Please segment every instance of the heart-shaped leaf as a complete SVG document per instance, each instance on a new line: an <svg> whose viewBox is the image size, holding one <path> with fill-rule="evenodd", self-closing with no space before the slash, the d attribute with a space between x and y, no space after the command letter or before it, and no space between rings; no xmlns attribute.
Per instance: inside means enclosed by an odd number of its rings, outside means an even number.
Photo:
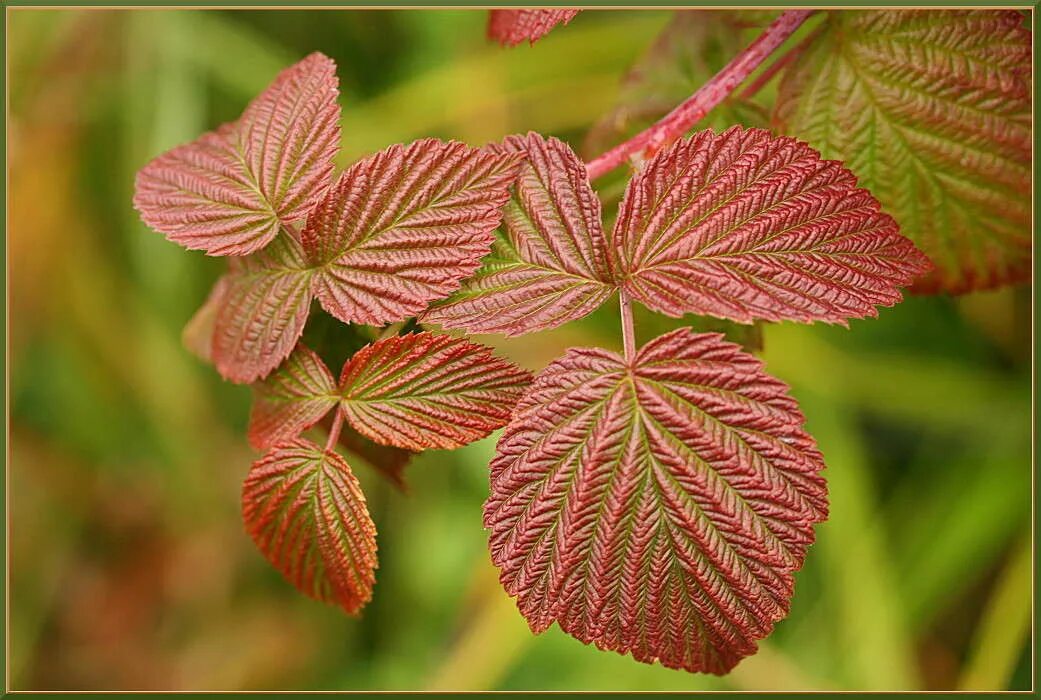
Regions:
<svg viewBox="0 0 1041 700"><path fill-rule="evenodd" d="M888 11L846 11L829 13L815 40L783 76L777 102L775 119L785 131L804 139L828 157L842 159L901 226L902 233L912 239L936 264L935 272L916 283L916 290L962 292L1031 279L1032 201L1031 155L1033 138L1031 100L1032 37L1019 10L903 10Z"/></svg>
<svg viewBox="0 0 1041 700"><path fill-rule="evenodd" d="M498 238L490 256L475 276L464 283L463 288L445 302L437 303L423 317L424 321L473 333L500 333L510 336L551 328L582 317L596 309L613 291L612 277L607 267L606 242L602 226L600 204L589 182L584 164L565 143L530 132L527 137L511 136L505 140L506 151L526 153L527 159L518 176L514 192L504 211L505 235Z"/></svg>
<svg viewBox="0 0 1041 700"><path fill-rule="evenodd" d="M320 601L336 603L350 614L355 614L370 600L377 567L375 529L357 480L341 456L304 440L295 440L278 446L253 465L243 486L242 503L246 528L262 553L294 586L307 595Z"/></svg>
<svg viewBox="0 0 1041 700"><path fill-rule="evenodd" d="M906 239L868 191L856 187L856 178L838 162L821 160L818 153L802 142L757 129L734 127L720 134L704 130L659 152L628 184L614 229L612 250L618 257L616 266L627 293L650 308L676 317L688 313L710 315L746 323L756 320L846 323L847 319L877 316L876 306L890 306L902 299L899 289L930 268L928 260Z"/></svg>
<svg viewBox="0 0 1041 700"><path fill-rule="evenodd" d="M347 419L357 431L379 443L414 450L455 448L484 437L506 423L516 402L530 381L530 374L507 361L493 356L490 348L447 336L423 332L382 339L362 349L345 365L341 376L342 408Z"/></svg>
<svg viewBox="0 0 1041 700"><path fill-rule="evenodd" d="M214 255L245 255L264 247L277 236L281 225L302 218L327 185L340 139L338 93L334 62L316 52L281 73L270 86L250 104L238 122L227 124L191 143L174 148L151 161L137 175L134 202L144 222L176 243Z"/></svg>
<svg viewBox="0 0 1041 700"><path fill-rule="evenodd" d="M254 401L249 424L249 441L256 449L266 450L278 443L294 438L323 418L340 401L337 386L332 374L318 355L302 344L298 344L295 349L283 363L263 381L254 384Z"/></svg>
<svg viewBox="0 0 1041 700"><path fill-rule="evenodd" d="M500 9L490 11L487 33L489 38L493 39L506 46L514 46L526 41L532 44L547 34L560 23L568 24L578 13L579 9Z"/></svg>
<svg viewBox="0 0 1041 700"><path fill-rule="evenodd" d="M265 376L277 367L293 350L306 323L311 301L311 275L299 244L293 237L283 234L265 249L247 257L234 259L225 280L213 336L212 357L219 372L228 380L241 383L249 383Z"/></svg>
<svg viewBox="0 0 1041 700"><path fill-rule="evenodd" d="M399 321L423 311L431 301L450 295L479 265L480 259L489 252L495 229L522 156L469 147L461 143L425 139L406 146L395 145L354 164L320 200L310 214L301 238L309 260L316 269L313 289L324 309L344 322L377 325Z"/></svg>
<svg viewBox="0 0 1041 700"><path fill-rule="evenodd" d="M697 334L682 328L648 343L630 362L601 349L573 349L539 374L518 406L499 443L491 471L491 493L484 510L493 561L501 570L501 580L536 633L553 623L584 642L676 668L715 673L728 672L788 612L794 577L814 536L813 525L827 517L822 457L802 427L803 418L784 384L763 373L761 362L715 334Z"/></svg>

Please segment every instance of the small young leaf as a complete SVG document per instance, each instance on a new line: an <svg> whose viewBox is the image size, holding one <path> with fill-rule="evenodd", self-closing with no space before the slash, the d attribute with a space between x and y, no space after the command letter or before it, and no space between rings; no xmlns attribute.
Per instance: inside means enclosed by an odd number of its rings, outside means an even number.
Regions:
<svg viewBox="0 0 1041 700"><path fill-rule="evenodd" d="M818 153L802 142L757 129L734 127L720 134L704 130L663 150L631 179L619 209L612 245L625 289L647 307L676 317L688 313L710 315L745 323L760 320L824 321L845 324L847 319L877 316L876 306L891 306L901 299L900 289L929 268L929 261L906 239L868 191L856 187L856 178L838 162L821 160Z"/></svg>
<svg viewBox="0 0 1041 700"><path fill-rule="evenodd" d="M912 239L933 261L937 269L914 286L917 291L963 292L1031 279L1032 197L1031 33L1019 11L993 9L900 11L830 11L818 37L785 74L780 86L775 118L782 129L809 142L826 157L842 159L899 223L902 233Z"/></svg>
<svg viewBox="0 0 1041 700"><path fill-rule="evenodd" d="M321 359L312 350L299 343L288 358L264 380L254 385L254 402L251 414L248 434L251 445L260 450L266 450L278 443L292 439L324 417L339 401L339 395L334 377Z"/></svg>
<svg viewBox="0 0 1041 700"><path fill-rule="evenodd" d="M191 143L174 148L151 161L137 174L134 203L146 224L189 249L201 249L212 255L245 255L262 248L277 236L281 223L301 219L327 183L340 139L338 93L334 62L316 52L281 73L272 84L250 104L238 122L227 124Z"/></svg>
<svg viewBox="0 0 1041 700"><path fill-rule="evenodd" d="M290 235L281 235L265 249L248 257L234 259L225 278L227 282L218 312L213 339L212 357L219 372L228 380L240 383L250 383L265 376L277 367L293 350L306 322L312 297L310 289L312 272L307 268L300 245Z"/></svg>
<svg viewBox="0 0 1041 700"><path fill-rule="evenodd" d="M551 328L582 317L596 309L615 289L607 266L606 241L602 227L600 203L589 182L585 167L567 144L529 132L527 137L511 136L505 140L506 151L526 153L527 161L520 169L514 193L504 210L505 236L497 239L492 256L458 293L431 308L421 320L472 333L500 333L510 336Z"/></svg>
<svg viewBox="0 0 1041 700"><path fill-rule="evenodd" d="M377 325L400 321L424 310L431 301L448 296L479 266L480 259L489 252L496 226L522 156L468 147L461 143L425 139L406 146L395 145L350 167L312 210L301 238L311 265L315 267L314 290L324 309L344 322Z"/></svg>
<svg viewBox="0 0 1041 700"><path fill-rule="evenodd" d="M629 364L616 354L598 349L573 349L538 375L507 425L491 468L491 493L484 510L493 561L501 570L501 581L536 633L556 622L577 639L651 663L659 660L667 667L722 674L756 649L756 645L788 611L794 577L814 536L813 525L825 519L827 507L822 458L802 426L803 418L784 384L763 373L761 362L718 336L679 329L647 344Z"/></svg>
<svg viewBox="0 0 1041 700"><path fill-rule="evenodd" d="M452 449L484 437L506 423L516 402L530 381L529 373L493 355L490 348L447 336L424 332L382 339L362 349L345 365L341 376L342 408L347 419L356 430L379 443L417 451L427 449Z"/></svg>
<svg viewBox="0 0 1041 700"><path fill-rule="evenodd" d="M218 313L228 284L227 276L218 279L204 303L187 322L182 331L182 345L202 361L213 364L212 352L214 332Z"/></svg>
<svg viewBox="0 0 1041 700"><path fill-rule="evenodd" d="M487 33L489 38L497 41L505 46L514 46L527 40L531 45L547 34L560 23L568 24L578 13L579 9L500 9L490 11Z"/></svg>
<svg viewBox="0 0 1041 700"><path fill-rule="evenodd" d="M242 497L243 515L247 530L262 553L301 592L320 601L336 603L350 614L355 614L370 600L377 567L375 529L358 482L346 461L339 455L304 440L295 440L278 446L253 465L244 483Z"/></svg>

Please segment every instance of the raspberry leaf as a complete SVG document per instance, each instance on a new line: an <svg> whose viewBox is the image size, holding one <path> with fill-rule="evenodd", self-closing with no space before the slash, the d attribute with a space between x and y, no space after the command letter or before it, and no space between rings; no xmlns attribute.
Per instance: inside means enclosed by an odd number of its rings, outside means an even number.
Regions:
<svg viewBox="0 0 1041 700"><path fill-rule="evenodd" d="M526 41L532 44L547 34L560 23L567 24L578 14L579 9L500 9L490 11L487 33L489 38L497 41L504 46L514 46Z"/></svg>
<svg viewBox="0 0 1041 700"><path fill-rule="evenodd" d="M218 279L204 303L188 321L182 331L182 345L198 358L209 364L213 364L212 352L214 334L217 316L221 305L222 299L228 284L227 275Z"/></svg>
<svg viewBox="0 0 1041 700"><path fill-rule="evenodd" d="M312 272L308 268L298 241L288 235L281 235L264 250L246 257L233 259L217 314L213 339L212 356L218 371L228 380L240 383L248 383L264 377L278 366L293 350L306 322L312 297L310 289Z"/></svg>
<svg viewBox="0 0 1041 700"><path fill-rule="evenodd" d="M521 156L468 147L461 143L425 139L406 146L396 145L352 165L316 204L301 237L310 264L315 267L314 292L325 309L343 322L377 325L400 321L424 310L431 301L447 296L478 268L480 259L488 253Z"/></svg>
<svg viewBox="0 0 1041 700"><path fill-rule="evenodd" d="M710 315L745 323L760 320L824 321L845 324L847 319L877 316L876 306L891 306L901 299L900 289L930 267L927 259L906 239L868 191L856 187L856 178L838 162L821 160L818 153L802 142L757 129L734 127L720 134L704 130L661 151L630 181L619 209L612 246L626 291L649 308L674 316L690 313Z"/></svg>
<svg viewBox="0 0 1041 700"><path fill-rule="evenodd" d="M319 356L301 343L295 349L283 363L263 381L254 384L254 401L249 424L249 438L251 445L260 450L266 450L278 443L292 439L324 417L339 401L339 395L334 377Z"/></svg>
<svg viewBox="0 0 1041 700"><path fill-rule="evenodd" d="M607 266L606 241L602 226L600 203L589 182L584 165L566 143L530 132L527 137L511 136L505 140L506 151L526 153L527 159L518 176L514 192L504 210L505 235L498 236L491 256L457 294L427 311L422 320L473 333L500 333L510 336L551 328L582 317L596 309L615 289Z"/></svg>
<svg viewBox="0 0 1041 700"><path fill-rule="evenodd" d="M335 603L351 614L355 614L370 600L377 567L375 529L358 482L346 461L337 453L325 450L305 440L296 440L280 445L254 463L244 483L242 497L243 515L247 530L262 553L301 592L319 601Z"/></svg>
<svg viewBox="0 0 1041 700"><path fill-rule="evenodd" d="M670 667L722 674L755 650L756 644L788 610L794 577L814 536L813 525L827 517L822 458L802 426L803 418L784 384L764 374L760 361L718 336L680 329L647 344L629 364L616 354L598 349L573 349L537 376L499 441L484 513L493 561L501 570L501 581L536 633L555 622L581 641Z"/></svg>
<svg viewBox="0 0 1041 700"><path fill-rule="evenodd" d="M516 402L530 381L530 374L507 361L493 356L490 348L447 336L423 332L382 339L362 349L345 364L339 381L343 398L342 409L351 426L362 434L379 443L417 451L427 449L452 449L484 437L506 423Z"/></svg>
<svg viewBox="0 0 1041 700"><path fill-rule="evenodd" d="M904 235L916 242L936 265L935 271L916 285L916 290L962 292L1031 279L1031 35L1020 12L1011 10L901 11L847 11L830 13L820 35L783 77L775 117L782 129L807 141L829 158L841 158L898 222Z"/></svg>
<svg viewBox="0 0 1041 700"><path fill-rule="evenodd" d="M278 235L280 224L302 219L327 183L340 139L338 91L333 61L316 52L281 73L270 86L249 105L239 120L222 126L191 143L174 148L151 161L137 175L134 202L145 223L174 242L215 255L245 255L263 248Z"/></svg>

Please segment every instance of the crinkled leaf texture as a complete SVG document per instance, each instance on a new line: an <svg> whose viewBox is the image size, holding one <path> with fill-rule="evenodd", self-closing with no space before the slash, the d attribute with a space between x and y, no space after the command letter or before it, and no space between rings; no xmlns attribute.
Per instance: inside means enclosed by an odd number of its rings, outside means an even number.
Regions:
<svg viewBox="0 0 1041 700"><path fill-rule="evenodd" d="M779 89L775 119L782 129L807 141L827 157L842 159L900 225L902 233L916 242L937 266L934 272L917 283L916 290L962 292L1031 279L1032 205L1031 34L1018 10L832 11L813 45L787 70Z"/></svg>
<svg viewBox="0 0 1041 700"><path fill-rule="evenodd" d="M189 144L179 146L149 162L137 175L134 202L145 223L178 244L214 255L245 255L267 246L278 234L281 224L302 219L328 183L340 137L337 78L333 61L320 53L314 53L282 72L247 108L238 121L224 125Z"/></svg>
<svg viewBox="0 0 1041 700"><path fill-rule="evenodd" d="M262 553L295 587L314 599L337 604L350 614L355 614L370 600L377 567L375 529L358 482L346 461L339 455L304 440L294 440L279 445L252 466L243 487L242 502L246 528Z"/></svg>
<svg viewBox="0 0 1041 700"><path fill-rule="evenodd" d="M344 322L377 325L399 321L423 311L431 301L443 298L459 288L460 282L475 271L490 247L522 155L469 147L462 143L423 139L407 146L395 145L352 165L316 205L301 236L310 264L315 268L314 292L325 310Z"/></svg>
<svg viewBox="0 0 1041 700"><path fill-rule="evenodd" d="M598 308L614 289L613 279L608 267L607 245L602 225L600 203L589 182L584 164L565 143L530 132L526 137L512 136L505 139L504 150L527 154L511 198L504 209L505 234L497 238L492 255L454 297L432 306L422 320L473 333L500 333L510 336L551 328L579 318Z"/></svg>
<svg viewBox="0 0 1041 700"><path fill-rule="evenodd" d="M265 249L252 255L232 260L229 272L223 279L216 316L211 355L217 369L228 380L240 383L249 383L265 376L277 367L292 351L303 331L310 309L312 272L308 267L299 243L291 235L283 234Z"/></svg>
<svg viewBox="0 0 1041 700"><path fill-rule="evenodd" d="M278 443L294 438L320 420L339 403L340 397L335 379L319 356L304 345L298 344L295 349L283 363L263 381L254 385L254 400L248 431L250 443L259 450L266 450Z"/></svg>
<svg viewBox="0 0 1041 700"><path fill-rule="evenodd" d="M526 41L532 44L547 34L560 23L567 24L578 14L579 9L501 9L489 11L488 36L506 46L514 46Z"/></svg>
<svg viewBox="0 0 1041 700"><path fill-rule="evenodd" d="M624 290L647 307L676 317L688 313L711 315L745 323L761 320L825 321L845 324L847 319L877 316L876 306L891 306L901 299L900 289L929 268L929 261L906 239L868 191L856 187L856 178L837 161L825 161L808 145L787 137L775 137L765 130L734 127L720 134L704 130L661 151L631 179L620 206L611 246Z"/></svg>
<svg viewBox="0 0 1041 700"><path fill-rule="evenodd" d="M447 336L423 332L382 339L359 351L345 364L341 377L342 409L350 424L358 431L376 442L412 450L456 448L483 437L506 423L515 404L530 382L530 373L492 354L490 348Z"/></svg>
<svg viewBox="0 0 1041 700"><path fill-rule="evenodd" d="M756 649L756 645L788 611L794 577L814 536L813 525L825 519L827 507L821 455L802 428L803 418L785 385L763 373L761 362L719 336L680 329L650 342L628 364L616 354L598 349L573 349L538 375L508 424L491 467L491 494L483 509L493 561L501 570L501 580L536 633L554 623L580 640L648 662L689 670L722 674Z"/></svg>

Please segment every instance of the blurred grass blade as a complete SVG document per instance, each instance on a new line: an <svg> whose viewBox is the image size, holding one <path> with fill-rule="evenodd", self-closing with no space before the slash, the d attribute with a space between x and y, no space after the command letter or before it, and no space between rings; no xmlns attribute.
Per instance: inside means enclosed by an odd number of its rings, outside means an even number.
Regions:
<svg viewBox="0 0 1041 700"><path fill-rule="evenodd" d="M1006 566L995 586L976 631L969 659L959 683L961 690L992 691L1006 690L1030 630L1032 587L1032 548L1028 537L1019 545Z"/></svg>

